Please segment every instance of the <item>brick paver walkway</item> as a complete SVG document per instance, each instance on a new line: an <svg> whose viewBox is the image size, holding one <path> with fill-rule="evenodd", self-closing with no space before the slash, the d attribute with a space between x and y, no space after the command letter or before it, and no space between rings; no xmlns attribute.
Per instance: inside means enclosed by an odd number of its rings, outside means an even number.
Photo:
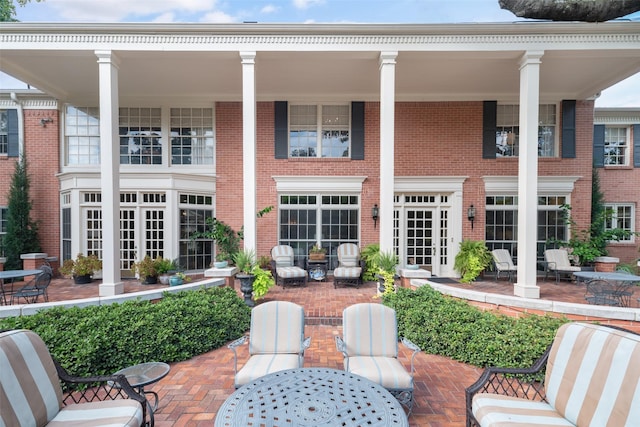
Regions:
<svg viewBox="0 0 640 427"><path fill-rule="evenodd" d="M233 352L224 347L172 365L170 373L157 383L147 388L158 393L161 402L155 418L157 427L182 426L212 426L218 409L225 400L233 391ZM288 300L303 306L307 317L306 335L312 337L311 346L305 354L305 367L327 367L343 369L342 356L335 348L334 336L342 333L340 322L342 310L349 305L360 302L380 302L375 296L375 284L367 283L358 288L351 287L334 289L332 282L320 283L313 282L302 288L292 287L284 289L278 286L271 289L263 301L274 300ZM409 421L411 426L439 427L464 425L464 389L475 381L481 373L480 369L442 357L420 352L415 359L415 405ZM74 285L71 280L55 279L50 288L50 300L55 301L98 296L98 283L83 285ZM557 285L550 281L539 283L541 290L541 298L584 303L584 290L578 285L567 283ZM506 281L494 282L488 280L476 282L470 285L455 285L489 292L513 295L513 286ZM126 280L125 293L164 286L160 285L141 285L133 280ZM405 366L410 366L410 351L400 344L400 359ZM248 349L246 345L239 349L239 361L248 359ZM240 294L237 281L235 287Z"/></svg>

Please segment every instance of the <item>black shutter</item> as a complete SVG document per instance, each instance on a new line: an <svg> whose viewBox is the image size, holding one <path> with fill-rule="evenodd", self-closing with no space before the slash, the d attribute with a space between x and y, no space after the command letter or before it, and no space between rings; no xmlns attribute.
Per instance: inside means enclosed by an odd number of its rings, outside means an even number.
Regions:
<svg viewBox="0 0 640 427"><path fill-rule="evenodd" d="M561 136L562 140L562 158L576 158L576 100L562 100L562 132Z"/></svg>
<svg viewBox="0 0 640 427"><path fill-rule="evenodd" d="M364 102L352 102L351 107L351 160L364 160L365 156L364 155L364 137L365 133L364 128L365 124L364 109Z"/></svg>
<svg viewBox="0 0 640 427"><path fill-rule="evenodd" d="M604 167L604 149L605 129L605 125L594 125L593 144L593 163L594 167Z"/></svg>
<svg viewBox="0 0 640 427"><path fill-rule="evenodd" d="M483 106L483 153L482 157L485 159L496 159L496 143L497 121L497 101L484 101Z"/></svg>
<svg viewBox="0 0 640 427"><path fill-rule="evenodd" d="M640 124L636 124L632 126L633 132L633 143L634 163L634 167L640 167Z"/></svg>
<svg viewBox="0 0 640 427"><path fill-rule="evenodd" d="M8 147L7 153L9 157L19 157L19 132L18 113L16 109L10 109L5 112L7 113Z"/></svg>
<svg viewBox="0 0 640 427"><path fill-rule="evenodd" d="M278 159L288 159L288 103L285 101L276 101L274 105L274 136L275 158Z"/></svg>

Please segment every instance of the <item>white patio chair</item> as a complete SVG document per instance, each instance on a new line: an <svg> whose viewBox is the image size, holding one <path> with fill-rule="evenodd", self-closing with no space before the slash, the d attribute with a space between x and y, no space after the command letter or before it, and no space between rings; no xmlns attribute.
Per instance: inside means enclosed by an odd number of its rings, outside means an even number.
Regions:
<svg viewBox="0 0 640 427"><path fill-rule="evenodd" d="M337 247L338 268L336 267L333 272L334 282L334 289L339 284L359 286L363 281L364 262L360 257L360 251L357 245L353 243L343 243Z"/></svg>
<svg viewBox="0 0 640 427"><path fill-rule="evenodd" d="M302 368L304 360L304 351L310 346L310 338L304 338L304 331L305 315L302 307L294 303L286 301L271 301L256 306L252 310L249 336L244 336L228 345L234 353L235 388L237 388L260 377L270 373L288 369ZM249 358L239 371L238 369L238 360L236 348L244 343L249 339Z"/></svg>
<svg viewBox="0 0 640 427"><path fill-rule="evenodd" d="M501 273L506 273L510 282L513 282L513 277L517 272L517 268L513 263L511 255L507 249L495 249L491 251L495 267L495 279L498 280Z"/></svg>
<svg viewBox="0 0 640 427"><path fill-rule="evenodd" d="M572 265L568 253L565 249L548 249L544 251L545 263L546 263L545 280L550 272L555 273L556 284L558 284L562 274L568 274L570 278L573 272L581 271L581 267Z"/></svg>
<svg viewBox="0 0 640 427"><path fill-rule="evenodd" d="M294 264L294 251L292 247L287 245L279 245L273 247L271 251L272 263L272 268L274 271L277 284L280 284L283 288L287 285L305 285L307 281L307 271Z"/></svg>
<svg viewBox="0 0 640 427"><path fill-rule="evenodd" d="M411 359L411 368L408 372L398 359L398 338L396 312L391 308L378 303L360 303L347 307L343 312L343 337L335 336L337 349L344 355L344 369L349 372L366 378L385 387L389 391L411 412L413 402L414 380L414 357L421 349L406 338L402 339L403 344L413 351Z"/></svg>

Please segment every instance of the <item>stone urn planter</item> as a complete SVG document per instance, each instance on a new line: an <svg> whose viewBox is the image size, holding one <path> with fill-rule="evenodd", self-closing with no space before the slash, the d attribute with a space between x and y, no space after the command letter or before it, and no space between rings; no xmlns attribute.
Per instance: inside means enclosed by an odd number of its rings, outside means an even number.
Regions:
<svg viewBox="0 0 640 427"><path fill-rule="evenodd" d="M253 283L256 277L252 274L237 274L236 276L240 282L240 289L243 294L245 303L247 306L252 307L256 304L255 303L252 298L253 290Z"/></svg>

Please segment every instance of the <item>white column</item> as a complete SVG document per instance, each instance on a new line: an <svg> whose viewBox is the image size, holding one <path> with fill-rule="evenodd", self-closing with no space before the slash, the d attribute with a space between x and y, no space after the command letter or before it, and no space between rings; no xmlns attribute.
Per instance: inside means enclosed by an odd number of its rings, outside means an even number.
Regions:
<svg viewBox="0 0 640 427"><path fill-rule="evenodd" d="M119 107L118 86L118 68L119 62L114 54L110 51L96 51L99 67L100 145L101 163L100 167L101 175L102 221L103 268L102 283L99 288L99 296L109 296L123 293L124 289L120 273L119 198L120 189L119 180L119 170L118 111Z"/></svg>
<svg viewBox="0 0 640 427"><path fill-rule="evenodd" d="M393 226L394 168L394 143L395 121L395 68L397 52L381 52L379 61L380 65L380 189L379 212L379 231L380 251L385 252L393 250Z"/></svg>
<svg viewBox="0 0 640 427"><path fill-rule="evenodd" d="M256 52L240 52L240 56L242 60L243 108L243 196L244 244L244 248L257 250L256 199L256 104L255 71L255 62Z"/></svg>
<svg viewBox="0 0 640 427"><path fill-rule="evenodd" d="M541 57L544 52L534 51L524 53L520 63L520 108L519 125L520 129L519 140L520 149L518 162L518 265L517 280L514 286L514 294L521 297L532 298L539 298L540 290L536 283L537 257L536 241L537 237L538 150L539 83Z"/></svg>

